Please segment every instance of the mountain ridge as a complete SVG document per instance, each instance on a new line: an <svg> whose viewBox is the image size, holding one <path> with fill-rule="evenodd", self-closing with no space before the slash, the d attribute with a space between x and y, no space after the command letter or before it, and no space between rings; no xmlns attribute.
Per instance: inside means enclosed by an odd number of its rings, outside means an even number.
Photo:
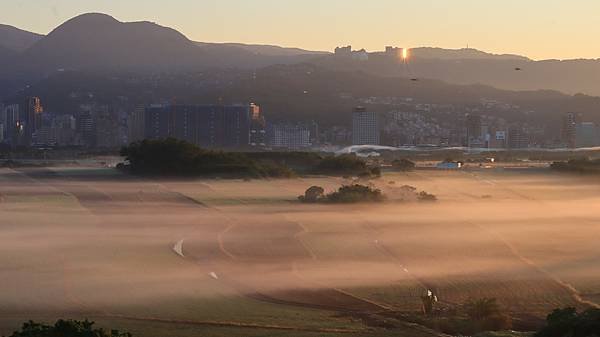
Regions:
<svg viewBox="0 0 600 337"><path fill-rule="evenodd" d="M16 27L4 24L0 24L0 47L8 49L15 52L20 52L24 51L29 48L38 41L43 38L43 35L35 33L20 29Z"/></svg>
<svg viewBox="0 0 600 337"><path fill-rule="evenodd" d="M328 53L268 45L258 45L234 43L214 43L194 42L177 30L148 21L122 22L109 15L98 13L86 13L68 20L56 28L46 36L30 35L39 38L32 46L21 52L0 51L0 75L16 86L5 90L19 90L18 83L22 86L30 84L57 71L91 69L157 72L186 70L191 71L214 68L258 69L263 67L280 64L308 63L345 71L360 71L386 77L401 77L419 79L436 79L455 84L487 84L501 89L518 90L534 90L543 89L558 90L569 94L582 93L600 96L600 60L592 59L535 61L523 56L508 54L493 54L471 48L449 49L430 47L412 48L407 62L402 61L399 57L381 52L370 53L367 62Z"/></svg>

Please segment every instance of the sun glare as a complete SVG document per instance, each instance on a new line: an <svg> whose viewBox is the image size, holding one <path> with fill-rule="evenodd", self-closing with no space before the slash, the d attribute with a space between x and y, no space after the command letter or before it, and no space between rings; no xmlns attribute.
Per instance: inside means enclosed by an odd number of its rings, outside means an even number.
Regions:
<svg viewBox="0 0 600 337"><path fill-rule="evenodd" d="M409 50L407 48L403 48L402 51L402 58L403 60L407 60L409 56Z"/></svg>

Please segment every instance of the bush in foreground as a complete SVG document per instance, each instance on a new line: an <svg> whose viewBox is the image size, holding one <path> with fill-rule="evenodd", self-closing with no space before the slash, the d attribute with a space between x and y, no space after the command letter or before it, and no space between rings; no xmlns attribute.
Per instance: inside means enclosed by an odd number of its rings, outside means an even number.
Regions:
<svg viewBox="0 0 600 337"><path fill-rule="evenodd" d="M19 331L16 331L8 337L131 337L131 333L121 332L117 330L106 331L100 328L96 328L92 327L95 323L87 320L83 321L71 320L61 320L63 319L57 321L54 325L49 325L38 323L31 321L24 323Z"/></svg>
<svg viewBox="0 0 600 337"><path fill-rule="evenodd" d="M472 321L479 322L482 330L494 331L505 330L512 327L512 321L510 317L502 311L495 298L483 298L469 301L464 305L467 314Z"/></svg>
<svg viewBox="0 0 600 337"><path fill-rule="evenodd" d="M470 300L462 305L451 308L446 308L442 305L438 307L433 305L437 302L437 298L432 292L426 296L422 297L424 306L423 305L425 315L409 317L409 321L424 325L438 331L452 335L470 336L481 333L491 331L505 331L512 329L512 320L508 313L504 311L494 298L485 298Z"/></svg>
<svg viewBox="0 0 600 337"><path fill-rule="evenodd" d="M536 333L533 337L585 337L600 336L600 309L589 309L578 313L575 308L566 308L564 309L557 309L547 316L546 322L546 326Z"/></svg>

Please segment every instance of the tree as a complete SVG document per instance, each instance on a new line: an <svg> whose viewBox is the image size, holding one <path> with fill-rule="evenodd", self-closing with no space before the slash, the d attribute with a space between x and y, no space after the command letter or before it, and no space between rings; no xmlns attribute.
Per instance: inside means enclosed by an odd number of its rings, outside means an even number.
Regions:
<svg viewBox="0 0 600 337"><path fill-rule="evenodd" d="M404 172L411 171L415 169L415 163L407 159L402 158L402 159L395 160L392 162L392 166L395 170Z"/></svg>
<svg viewBox="0 0 600 337"><path fill-rule="evenodd" d="M496 299L494 298L482 298L475 300L469 300L465 305L465 310L469 317L474 320L481 320L489 317L495 314L500 313L500 309Z"/></svg>
<svg viewBox="0 0 600 337"><path fill-rule="evenodd" d="M370 175L373 173L365 161L353 154L344 154L346 155L332 156L323 158L313 171L319 174L351 175L361 176L362 175Z"/></svg>
<svg viewBox="0 0 600 337"><path fill-rule="evenodd" d="M417 198L419 201L426 202L433 202L437 201L437 197L435 195L428 193L424 191L420 191L422 192L418 193Z"/></svg>
<svg viewBox="0 0 600 337"><path fill-rule="evenodd" d="M596 309L594 308L578 313L575 308L565 308L563 309L557 309L547 316L546 322L546 326L544 327L533 336L537 337L587 337L600 336L600 309Z"/></svg>
<svg viewBox="0 0 600 337"><path fill-rule="evenodd" d="M21 330L13 332L14 333L8 337L131 337L131 333L121 332L115 329L108 332L101 328L96 329L92 327L95 323L87 320L83 321L71 320L61 320L63 319L57 321L54 325L49 325L38 323L31 321L27 322L22 325Z"/></svg>
<svg viewBox="0 0 600 337"><path fill-rule="evenodd" d="M475 300L469 300L464 306L465 311L471 320L478 323L483 331L492 331L505 330L511 328L512 324L512 321L511 317L504 313L501 309L495 298L483 298Z"/></svg>
<svg viewBox="0 0 600 337"><path fill-rule="evenodd" d="M263 162L252 159L242 153L206 150L188 142L171 138L154 140L145 140L133 143L121 150L121 155L126 157L128 164L118 166L122 170L127 170L135 174L169 176L196 176L211 175L239 177L289 177L293 175L292 171L285 166L272 162Z"/></svg>
<svg viewBox="0 0 600 337"><path fill-rule="evenodd" d="M303 196L299 196L299 200L306 203L316 203L323 199L324 195L324 190L322 187L318 186L313 186L309 188L308 188Z"/></svg>
<svg viewBox="0 0 600 337"><path fill-rule="evenodd" d="M352 185L345 185L339 188L338 191L333 192L327 195L326 198L328 202L337 203L347 203L370 202L380 202L386 199L381 190L369 186L357 184Z"/></svg>

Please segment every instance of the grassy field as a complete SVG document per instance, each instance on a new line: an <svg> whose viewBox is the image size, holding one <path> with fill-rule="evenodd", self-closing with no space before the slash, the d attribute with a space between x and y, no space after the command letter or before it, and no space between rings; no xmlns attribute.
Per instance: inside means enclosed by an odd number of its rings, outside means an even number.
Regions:
<svg viewBox="0 0 600 337"><path fill-rule="evenodd" d="M393 320L385 329L371 318L386 312L418 313L421 307L420 296L432 289L446 307L455 307L472 298L495 297L514 317L529 316L541 318L553 308L566 306L587 307L600 299L600 268L597 263L600 216L594 210L600 200L600 181L532 169L446 171L422 170L404 174L389 173L372 182L389 196L387 203L372 205L304 205L295 200L311 185L320 185L330 192L346 181L340 178L317 177L282 180L221 180L161 181L130 178L108 169L87 168L9 169L0 169L0 277L4 283L0 296L0 335L7 334L28 318L50 321L58 317L92 318L102 325L129 330L137 336L338 336L433 336L437 334ZM400 186L407 184L439 196L439 203L399 203ZM175 243L181 244L183 257L173 251Z"/></svg>

